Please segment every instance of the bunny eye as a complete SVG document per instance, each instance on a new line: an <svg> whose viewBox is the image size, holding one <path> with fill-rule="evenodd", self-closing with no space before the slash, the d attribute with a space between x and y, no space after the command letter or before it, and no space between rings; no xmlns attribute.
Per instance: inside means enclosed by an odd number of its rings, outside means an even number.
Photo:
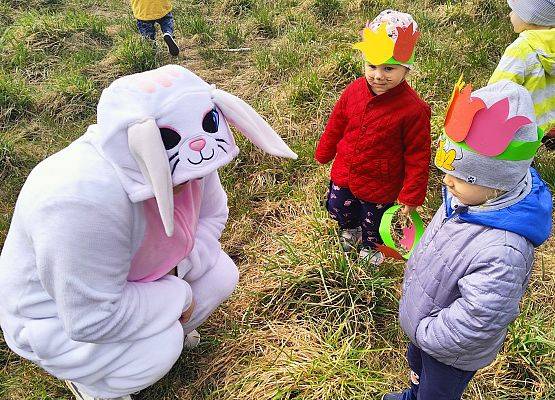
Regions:
<svg viewBox="0 0 555 400"><path fill-rule="evenodd" d="M169 150L173 148L178 145L181 140L181 136L178 133L171 129L167 128L160 128L161 137L165 148L167 150Z"/></svg>
<svg viewBox="0 0 555 400"><path fill-rule="evenodd" d="M219 123L219 115L216 109L214 108L208 112L204 117L202 122L202 126L204 131L210 133L215 133L218 131Z"/></svg>

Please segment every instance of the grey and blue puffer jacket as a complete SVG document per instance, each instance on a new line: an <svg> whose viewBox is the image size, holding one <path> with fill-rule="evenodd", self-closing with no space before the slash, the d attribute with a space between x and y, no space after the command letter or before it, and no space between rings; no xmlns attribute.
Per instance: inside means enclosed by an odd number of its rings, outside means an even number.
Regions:
<svg viewBox="0 0 555 400"><path fill-rule="evenodd" d="M451 198L444 190L444 204L437 212L408 262L404 277L402 297L400 303L400 326L415 345L440 362L464 370L473 371L486 366L494 360L504 341L508 325L519 315L519 302L528 284L532 267L534 247L539 245L549 238L551 227L552 197L548 189L535 170L531 169L532 177L532 189L526 197L509 207L493 211L478 211L473 207L460 206L453 210L450 203Z"/></svg>

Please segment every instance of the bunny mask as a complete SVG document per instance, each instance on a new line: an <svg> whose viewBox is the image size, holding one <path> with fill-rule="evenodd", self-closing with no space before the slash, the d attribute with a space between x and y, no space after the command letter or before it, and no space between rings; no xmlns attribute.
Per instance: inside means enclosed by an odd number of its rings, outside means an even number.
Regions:
<svg viewBox="0 0 555 400"><path fill-rule="evenodd" d="M98 106L97 126L87 135L88 139L114 167L131 201L136 203L155 196L167 236L173 235L173 187L193 179L202 178L232 160L239 152L227 122L231 124L256 146L272 155L296 159L297 155L288 147L280 137L255 110L239 98L212 86L187 69L176 65L166 65L158 69L119 78L103 91Z"/></svg>

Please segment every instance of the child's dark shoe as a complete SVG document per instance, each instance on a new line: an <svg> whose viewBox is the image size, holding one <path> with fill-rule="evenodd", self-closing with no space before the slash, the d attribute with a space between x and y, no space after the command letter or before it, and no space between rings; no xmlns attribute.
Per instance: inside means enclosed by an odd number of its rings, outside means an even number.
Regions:
<svg viewBox="0 0 555 400"><path fill-rule="evenodd" d="M179 54L179 49L173 37L168 33L164 33L163 37L166 44L167 44L169 52L172 56L178 56Z"/></svg>
<svg viewBox="0 0 555 400"><path fill-rule="evenodd" d="M382 400L403 400L403 393L389 393L384 395L383 394Z"/></svg>

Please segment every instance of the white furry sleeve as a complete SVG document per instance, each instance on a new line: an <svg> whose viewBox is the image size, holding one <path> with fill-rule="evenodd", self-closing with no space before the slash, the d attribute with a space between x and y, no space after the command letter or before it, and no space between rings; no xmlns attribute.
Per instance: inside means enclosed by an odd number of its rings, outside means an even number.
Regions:
<svg viewBox="0 0 555 400"><path fill-rule="evenodd" d="M34 248L39 277L44 288L55 301L60 319L69 337L77 341L95 343L131 341L152 336L167 329L177 321L183 310L189 306L192 296L191 289L185 281L169 275L157 281L148 283L131 283L126 280L130 267L130 247L131 225L130 218L113 214L104 206L80 198L56 197L43 202L28 216L27 227Z"/></svg>

